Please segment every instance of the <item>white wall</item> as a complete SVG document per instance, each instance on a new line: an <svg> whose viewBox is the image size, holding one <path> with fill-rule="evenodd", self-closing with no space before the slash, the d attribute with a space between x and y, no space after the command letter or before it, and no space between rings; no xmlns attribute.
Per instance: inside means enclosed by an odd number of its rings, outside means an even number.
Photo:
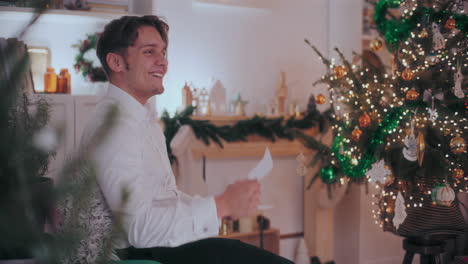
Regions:
<svg viewBox="0 0 468 264"><path fill-rule="evenodd" d="M315 41L320 49L325 50L326 28L322 26L325 22L325 1L272 1L272 8L253 8L194 3L190 0L171 1L167 0L158 0L156 6L157 14L165 17L170 24L169 72L166 78L166 92L158 98L158 109L167 108L173 111L181 102L181 90L185 81L192 82L198 87L208 86L211 76L221 81L227 89L228 100L232 100L238 92L250 102L247 106L247 113L265 112L266 105L274 96L280 71L286 71L291 101L296 100L304 107L308 96L312 90L311 84L318 76L318 70L322 67L303 40L306 37Z"/></svg>

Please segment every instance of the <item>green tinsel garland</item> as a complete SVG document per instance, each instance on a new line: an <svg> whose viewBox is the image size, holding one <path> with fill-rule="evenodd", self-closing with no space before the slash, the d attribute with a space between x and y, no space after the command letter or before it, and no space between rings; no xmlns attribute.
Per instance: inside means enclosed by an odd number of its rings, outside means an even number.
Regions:
<svg viewBox="0 0 468 264"><path fill-rule="evenodd" d="M387 16L389 8L398 8L403 1L404 0L381 0L376 3L375 8L374 18L378 31L384 36L389 48L394 50L398 48L400 42L409 38L411 33L421 21L417 19L424 16L430 17L429 23L433 22L440 23L440 21L445 21L451 17L456 20L456 28L460 30L464 33L468 33L468 16L464 14L453 13L446 10L447 6L438 11L432 8L430 8L419 6L413 11L413 15L408 18L398 19L388 19Z"/></svg>
<svg viewBox="0 0 468 264"><path fill-rule="evenodd" d="M378 126L376 130L372 134L369 144L369 146L360 161L357 165L353 165L349 156L340 154L340 147L344 139L338 136L335 137L332 146L332 151L339 161L340 163L340 168L346 176L353 180L358 180L362 179L367 171L376 160L376 151L384 142L384 138L393 130L397 128L405 112L404 112L403 108L398 107L393 109Z"/></svg>
<svg viewBox="0 0 468 264"><path fill-rule="evenodd" d="M300 130L311 128L318 125L321 133L324 129L325 115L320 114L316 109L312 109L305 114L304 118L297 119L293 116L287 119L283 117L275 118L270 118L262 117L257 115L247 120L242 120L231 126L216 126L207 120L192 120L191 116L195 108L188 106L185 110L171 118L167 112L164 112L161 118L165 125L165 129L166 145L171 162L175 161L176 157L174 156L170 147L170 143L180 127L183 125L190 125L197 139L202 140L207 146L212 141L223 148L222 140L228 142L247 141L247 136L252 135L258 135L273 142L278 138L291 140L298 139L309 149L318 150L318 152L324 154L329 153L329 148L312 137L306 135Z"/></svg>

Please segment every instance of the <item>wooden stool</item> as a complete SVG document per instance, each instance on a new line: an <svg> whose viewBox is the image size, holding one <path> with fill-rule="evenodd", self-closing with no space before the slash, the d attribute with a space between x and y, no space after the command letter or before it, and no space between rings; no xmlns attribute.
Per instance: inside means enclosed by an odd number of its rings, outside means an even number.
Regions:
<svg viewBox="0 0 468 264"><path fill-rule="evenodd" d="M431 264L442 263L441 255L444 251L446 243L444 241L438 240L425 239L417 238L406 238L403 242L403 247L406 251L405 258L404 256L403 264L411 264L414 256L414 254L420 254L420 264Z"/></svg>

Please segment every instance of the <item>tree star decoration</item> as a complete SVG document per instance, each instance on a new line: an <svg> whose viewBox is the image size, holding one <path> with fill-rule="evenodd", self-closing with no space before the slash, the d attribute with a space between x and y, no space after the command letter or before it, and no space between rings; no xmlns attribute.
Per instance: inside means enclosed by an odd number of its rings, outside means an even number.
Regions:
<svg viewBox="0 0 468 264"><path fill-rule="evenodd" d="M390 174L392 172L383 166L385 166L385 163L383 159L379 161L374 163L372 166L372 168L365 174L374 182L380 182L383 184L385 184L386 176Z"/></svg>
<svg viewBox="0 0 468 264"><path fill-rule="evenodd" d="M398 192L398 193L395 204L395 214L393 220L393 225L398 229L401 223L402 224L403 223L407 216L405 202L401 192Z"/></svg>

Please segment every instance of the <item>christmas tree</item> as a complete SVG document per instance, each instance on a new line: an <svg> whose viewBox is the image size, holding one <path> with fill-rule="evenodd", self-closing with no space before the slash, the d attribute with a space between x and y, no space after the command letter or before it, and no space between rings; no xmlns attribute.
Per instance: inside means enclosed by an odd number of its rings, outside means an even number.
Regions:
<svg viewBox="0 0 468 264"><path fill-rule="evenodd" d="M50 4L49 0L34 1L36 8L30 22L16 38L0 39L0 161L0 263L4 260L21 260L16 263L109 263L112 246L111 242L119 229L121 216L116 215L109 229L109 233L102 234L97 241L96 234L90 234L90 227L82 225L82 218L90 216L90 207L95 206L94 196L98 191L96 179L96 170L91 159L93 151L112 129L117 117L117 108L113 107L109 110L103 123L90 141L68 158L61 169L54 184L46 176L49 159L53 156L60 141L60 129L49 126L49 105L46 99L31 95L32 86L29 57L25 43L20 40ZM60 231L47 233L44 229L46 218L52 225L59 220L54 217L53 208L64 208L69 215L60 219ZM79 253L91 248L97 254L84 255ZM34 259L34 261L24 261L24 259Z"/></svg>
<svg viewBox="0 0 468 264"><path fill-rule="evenodd" d="M386 47L392 55L391 67L386 68L362 58L362 65L353 64L336 49L342 63L338 65L326 58L306 40L329 70L318 82L328 84L332 111L330 118L334 136L330 155L321 155L322 167L316 177L330 185L343 183L345 178L349 178L349 183L371 184L380 190L376 196L377 206L375 213L378 223L386 230L408 236L417 235L438 227L460 230L466 229L458 207L456 193L468 191L468 156L466 151L468 132L468 91L467 86L468 18L464 11L464 1L444 0L437 1L417 0L380 0L375 3L374 20L381 37L371 41L371 49L376 50ZM418 227L410 226L413 221L421 221ZM431 222L423 217L432 217ZM410 220L415 215L420 218ZM407 227L401 227L404 222Z"/></svg>

